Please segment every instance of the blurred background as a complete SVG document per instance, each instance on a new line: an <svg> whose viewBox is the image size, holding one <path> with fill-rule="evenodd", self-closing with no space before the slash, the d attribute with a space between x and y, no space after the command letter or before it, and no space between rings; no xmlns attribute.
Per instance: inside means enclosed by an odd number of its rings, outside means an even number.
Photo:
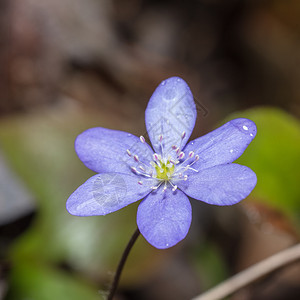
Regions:
<svg viewBox="0 0 300 300"><path fill-rule="evenodd" d="M127 0L1 0L0 5L0 299L17 300L93 300L105 297L121 254L136 226L135 218L138 202L106 217L79 218L69 215L64 206L69 195L92 174L76 157L73 144L77 135L88 127L99 126L131 132L139 136L145 133L144 112L148 101L155 88L162 80L175 75L186 79L196 99L198 116L192 139L202 135L235 117L246 117L255 121L258 127L258 135L238 161L252 168L258 176L258 185L247 199L232 207L213 207L192 199L193 220L189 235L180 243L169 250L157 250L140 237L131 253L123 274L116 299L175 300L190 299L239 271L279 251L299 242L300 226L300 127L298 118L300 113L300 2L296 0L193 0L187 1ZM232 300L289 299L300 299L300 266L299 262L274 272L231 296Z"/></svg>

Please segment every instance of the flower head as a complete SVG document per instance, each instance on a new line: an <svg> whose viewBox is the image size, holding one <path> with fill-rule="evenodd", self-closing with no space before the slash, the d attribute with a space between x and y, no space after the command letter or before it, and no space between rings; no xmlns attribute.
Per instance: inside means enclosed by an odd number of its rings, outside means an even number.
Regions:
<svg viewBox="0 0 300 300"><path fill-rule="evenodd" d="M196 109L192 93L184 80L174 76L162 82L157 88L150 99L146 110L145 117L147 132L153 148L149 146L143 136L138 137L125 132L107 129L101 127L88 129L78 136L75 143L75 149L82 162L89 168L98 173L89 179L72 194L67 201L67 209L72 215L82 216L105 215L120 209L132 203L144 198L139 205L137 213L137 224L142 234L150 244L160 249L172 247L187 235L192 219L191 207L189 197L211 204L223 206L237 203L249 195L256 184L256 174L247 167L233 163L243 152L256 135L256 126L251 120L241 118L233 120L206 135L187 143L195 124L196 116Z"/></svg>

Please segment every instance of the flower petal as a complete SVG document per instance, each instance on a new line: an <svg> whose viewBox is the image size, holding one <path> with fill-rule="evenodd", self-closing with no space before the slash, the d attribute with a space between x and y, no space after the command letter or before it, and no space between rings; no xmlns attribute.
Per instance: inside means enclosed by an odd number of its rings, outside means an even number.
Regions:
<svg viewBox="0 0 300 300"><path fill-rule="evenodd" d="M205 135L190 142L183 151L188 154L190 151L194 151L199 156L199 160L192 167L199 170L222 164L230 163L237 159L244 151L256 135L256 124L250 120L242 118L232 120L215 130Z"/></svg>
<svg viewBox="0 0 300 300"><path fill-rule="evenodd" d="M128 174L132 174L130 167L138 164L133 160L133 155L137 155L140 161L141 161L148 165L152 159L153 151L149 145L141 142L139 138L131 134L125 132L98 127L96 128L92 128L85 131L78 136L75 142L75 149L78 156L85 165L92 170L98 173L107 172L114 172ZM128 156L127 149L131 152L132 156Z"/></svg>
<svg viewBox="0 0 300 300"><path fill-rule="evenodd" d="M248 196L255 186L257 181L256 174L250 169L248 167L236 164L228 164L226 165L221 165L206 169L192 175L190 175L186 181L182 180L176 183L181 190L189 196L195 199L200 200L209 204L218 205L222 206L235 204Z"/></svg>
<svg viewBox="0 0 300 300"><path fill-rule="evenodd" d="M150 193L139 205L137 213L137 224L140 231L147 241L156 248L163 249L168 248L173 246L183 239L187 234L192 220L191 206L188 198L181 191L177 190L173 193L170 187L163 193L161 187L158 191Z"/></svg>
<svg viewBox="0 0 300 300"><path fill-rule="evenodd" d="M153 180L143 181L143 185L138 184L138 176L115 173L103 173L95 175L89 179L74 192L71 195L67 200L66 207L70 214L78 216L84 216L105 215L120 209L146 196L151 190L151 185L153 185Z"/></svg>
<svg viewBox="0 0 300 300"><path fill-rule="evenodd" d="M172 77L162 82L156 89L150 99L145 114L145 119L147 131L153 147L156 152L161 154L161 147L158 136L163 135L162 145L163 143L164 153L168 153L173 145L181 146L183 148L190 136L194 127L196 118L196 109L192 94L187 84L183 79L176 77ZM181 142L182 133L185 132L185 136Z"/></svg>

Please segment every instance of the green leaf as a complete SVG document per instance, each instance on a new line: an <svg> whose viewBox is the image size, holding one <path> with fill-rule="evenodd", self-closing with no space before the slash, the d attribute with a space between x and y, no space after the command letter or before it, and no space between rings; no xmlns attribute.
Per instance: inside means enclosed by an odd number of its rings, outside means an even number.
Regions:
<svg viewBox="0 0 300 300"><path fill-rule="evenodd" d="M223 257L222 258L221 252L216 245L208 241L204 242L206 243L195 244L190 258L200 278L201 286L202 290L206 290L213 287L227 278L229 272Z"/></svg>
<svg viewBox="0 0 300 300"><path fill-rule="evenodd" d="M84 299L89 300L99 300L104 299L99 293L97 288L92 286L77 278L69 276L68 274L60 270L51 268L48 266L40 265L35 262L26 261L26 262L20 263L15 266L10 274L10 288L9 293L6 299L9 300L30 299L35 300L66 300L64 299L80 300Z"/></svg>

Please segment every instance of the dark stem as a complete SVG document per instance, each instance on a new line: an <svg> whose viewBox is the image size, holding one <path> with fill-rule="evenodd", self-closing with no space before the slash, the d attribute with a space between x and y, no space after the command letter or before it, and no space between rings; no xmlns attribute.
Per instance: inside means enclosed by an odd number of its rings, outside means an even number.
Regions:
<svg viewBox="0 0 300 300"><path fill-rule="evenodd" d="M124 266L131 249L136 241L140 233L139 229L137 228L133 234L126 247L119 262L113 281L112 286L111 286L107 300L112 300L118 286L119 280Z"/></svg>

